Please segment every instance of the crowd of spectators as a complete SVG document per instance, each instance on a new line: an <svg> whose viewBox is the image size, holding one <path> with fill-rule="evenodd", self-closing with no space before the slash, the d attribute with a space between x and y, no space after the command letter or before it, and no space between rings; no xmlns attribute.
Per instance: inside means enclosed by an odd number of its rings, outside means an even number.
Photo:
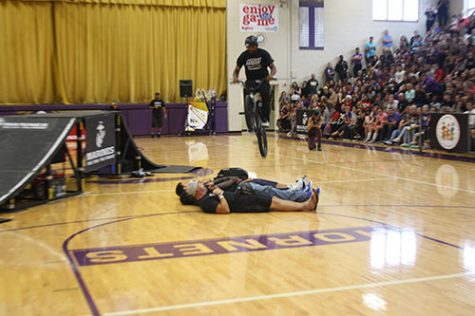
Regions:
<svg viewBox="0 0 475 316"><path fill-rule="evenodd" d="M298 109L316 109L321 117L323 137L332 138L358 139L368 143L383 142L388 145L400 145L406 147L415 147L427 140L430 116L424 114L430 112L457 113L475 113L474 105L475 85L475 15L463 18L461 15L451 17L444 28L436 21L431 21L429 29L423 38L416 30L410 39L404 36L400 38L398 48L394 45L392 37L388 31L384 31L380 50L373 37L369 37L362 53L356 48L348 63L341 54L335 67L329 62L324 71L324 83L320 85L314 74L300 85L295 81L287 92L282 92L280 99L280 116L278 120L279 132L286 133L291 136L296 134L296 117ZM475 115L470 115L470 127L475 129ZM377 50L382 51L379 56Z"/></svg>

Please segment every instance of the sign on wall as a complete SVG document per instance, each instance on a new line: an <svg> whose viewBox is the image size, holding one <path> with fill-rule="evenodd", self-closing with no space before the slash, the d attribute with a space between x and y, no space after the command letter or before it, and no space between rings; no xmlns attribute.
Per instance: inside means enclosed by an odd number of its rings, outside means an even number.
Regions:
<svg viewBox="0 0 475 316"><path fill-rule="evenodd" d="M471 145L471 137L469 125L469 115L458 113L451 114L437 113L432 113L430 119L430 131L431 147L438 149L442 149L453 152L469 152Z"/></svg>
<svg viewBox="0 0 475 316"><path fill-rule="evenodd" d="M279 23L278 12L278 7L274 4L240 4L240 30L246 32L277 32Z"/></svg>

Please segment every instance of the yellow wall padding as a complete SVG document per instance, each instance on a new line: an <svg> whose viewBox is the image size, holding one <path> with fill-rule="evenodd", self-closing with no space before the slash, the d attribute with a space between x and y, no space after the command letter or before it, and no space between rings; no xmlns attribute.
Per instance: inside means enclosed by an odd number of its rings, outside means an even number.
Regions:
<svg viewBox="0 0 475 316"><path fill-rule="evenodd" d="M113 101L124 103L139 103L148 102L158 90L167 101L179 101L179 79L192 79L194 88L216 89L219 95L226 87L225 9L207 6L164 6L165 4L190 3L213 4L221 1L128 0L92 1L0 1L0 72L3 77L0 81L0 104L81 103L109 103ZM92 2L110 3L129 2L154 2L161 5L136 5L92 4Z"/></svg>

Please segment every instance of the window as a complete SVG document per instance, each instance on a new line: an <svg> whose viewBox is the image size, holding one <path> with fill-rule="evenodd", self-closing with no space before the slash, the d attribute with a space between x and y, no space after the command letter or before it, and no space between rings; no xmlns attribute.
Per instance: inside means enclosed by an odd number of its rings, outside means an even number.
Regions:
<svg viewBox="0 0 475 316"><path fill-rule="evenodd" d="M465 0L465 8L464 12L467 12L467 15L471 15L475 9L475 0Z"/></svg>
<svg viewBox="0 0 475 316"><path fill-rule="evenodd" d="M299 45L300 49L324 49L324 0L300 0L299 3Z"/></svg>
<svg viewBox="0 0 475 316"><path fill-rule="evenodd" d="M373 20L388 21L400 21L417 22L419 14L419 0L373 0Z"/></svg>

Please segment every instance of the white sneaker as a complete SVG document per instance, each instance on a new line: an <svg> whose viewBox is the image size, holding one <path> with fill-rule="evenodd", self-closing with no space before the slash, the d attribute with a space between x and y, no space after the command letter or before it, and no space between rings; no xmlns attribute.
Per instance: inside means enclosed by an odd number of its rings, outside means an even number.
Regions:
<svg viewBox="0 0 475 316"><path fill-rule="evenodd" d="M268 121L262 121L262 126L266 128L269 128L270 126L270 125Z"/></svg>
<svg viewBox="0 0 475 316"><path fill-rule="evenodd" d="M293 184L288 186L289 190L293 191L296 190L303 190L305 186L303 179L299 179Z"/></svg>
<svg viewBox="0 0 475 316"><path fill-rule="evenodd" d="M302 179L305 186L307 186L312 183L307 177L308 176L303 176Z"/></svg>

